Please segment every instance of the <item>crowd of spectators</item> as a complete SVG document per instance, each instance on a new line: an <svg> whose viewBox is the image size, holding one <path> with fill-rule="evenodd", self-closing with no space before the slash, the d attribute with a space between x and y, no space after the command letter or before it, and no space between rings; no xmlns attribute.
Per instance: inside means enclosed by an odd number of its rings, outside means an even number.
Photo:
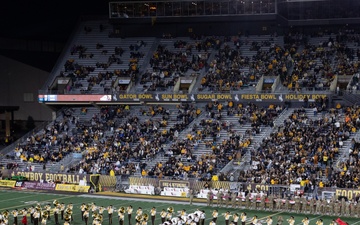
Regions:
<svg viewBox="0 0 360 225"><path fill-rule="evenodd" d="M358 32L354 30L344 28L334 33L321 30L315 33L308 35L296 32L290 33L284 37L285 46L288 46L288 53L293 61L293 72L288 77L283 77L283 84L291 90L301 91L303 89L325 90L329 88L336 74L337 75L345 75L352 76L358 72L358 63L355 57L356 57L360 54L351 47L358 44L359 40ZM350 88L358 89L356 83L351 83ZM321 40L317 43L311 40Z"/></svg>
<svg viewBox="0 0 360 225"><path fill-rule="evenodd" d="M234 91L255 85L261 76L280 76L283 85L291 91L318 90L319 91L328 90L336 75L353 75L358 73L358 63L356 59L360 56L360 51L351 46L359 45L360 39L357 30L346 27L334 32L320 29L316 32L309 34L295 31L291 31L284 35L284 44L279 41L282 37L275 34L269 35L268 39L261 38L252 40L246 35L241 34L233 37L205 37L198 35L192 35L190 39L172 38L171 46L160 43L154 53L142 52L144 46L151 44L140 40L136 43L129 45L127 50L115 45L113 52L98 40L94 41L95 51L89 52L90 47L79 43L70 48L71 57L77 55L79 59L69 58L65 64L60 76L68 76L73 78L73 85L71 89L80 89L84 92L92 91L94 86L99 85L104 88L104 93L124 91L124 87L117 85L113 82L105 82L114 77L130 77L133 82L143 86L143 90L156 91L164 91L175 86L179 76L192 72L196 73L204 68L208 69L202 79L198 91ZM122 56L125 51L130 51L128 69L122 70L110 70L112 63L122 64L124 60ZM99 51L104 55L109 55L106 62L99 61L92 65L86 64L82 65L82 59L92 59ZM147 71L139 75L139 60L149 54L152 54ZM207 60L212 51L217 51L215 59L208 63ZM359 89L355 79L348 88L352 90ZM103 67L103 72L93 74L94 70ZM86 33L97 32L92 29L86 29ZM82 79L87 81L87 86L83 87ZM244 54L245 51L253 53L249 55ZM100 60L105 57L95 57ZM317 44L315 40L321 40Z"/></svg>
<svg viewBox="0 0 360 225"><path fill-rule="evenodd" d="M270 136L265 138L260 147L252 152L251 167L249 171L241 173L239 177L239 181L274 184L300 184L305 187L316 186L321 182L321 186L350 187L358 186L357 179L350 179L356 177L357 173L357 169L350 170L350 173L347 168L356 165L356 161L354 156L342 165L341 171L334 170L334 161L343 146L344 142L350 138L359 128L360 122L358 118L359 112L359 108L355 106L346 108L343 112L337 109L322 109L325 115L315 120L308 119L305 109L297 109L284 121L284 125L277 128ZM321 179L325 177L326 181Z"/></svg>
<svg viewBox="0 0 360 225"><path fill-rule="evenodd" d="M61 160L71 150L67 148L61 146L69 142L74 138L66 134L68 133L73 124L77 123L78 118L73 115L73 111L71 109L67 110L63 110L60 117L56 120L48 125L40 131L29 136L24 143L21 143L16 147L12 157L14 157L21 160L21 162L26 162L45 163L50 161L57 162Z"/></svg>
<svg viewBox="0 0 360 225"><path fill-rule="evenodd" d="M261 132L261 127L266 126L271 126L271 121L282 111L282 107L272 105L268 108L263 108L253 104L244 105L240 104L236 106L229 103L223 107L223 103L215 101L207 104L205 108L205 117L193 125L191 130L180 139L175 133L175 140L165 155L168 159L165 163L159 162L152 168L147 171L143 171L142 176L158 177L169 176L175 179L181 179L194 178L208 181L212 179L212 176L216 174L229 162L233 159L240 159L241 155L244 155L252 141L253 137ZM210 149L209 153L199 155L196 157L193 157L201 144L206 149ZM247 123L251 124L250 128L244 133L238 133L237 128ZM230 116L239 116L238 124L233 124L226 119ZM220 131L226 131L226 137L221 137ZM222 115L226 112L226 116Z"/></svg>
<svg viewBox="0 0 360 225"><path fill-rule="evenodd" d="M59 74L60 77L70 77L72 80L71 86L68 86L67 92L76 91L74 92L80 91L80 93L86 93L103 90L105 94L111 91L119 94L123 87L114 83L117 77L129 77L134 83L138 78L140 65L138 65L140 59L144 57L145 53L140 50L148 44L144 41L140 40L134 44L130 44L126 50L119 46L115 46L113 51L109 50L108 46L102 43L97 38L96 43L91 42L87 43L88 45L92 44L96 47L86 46L82 43L73 45L70 49L70 56L66 61L62 70ZM124 61L128 61L128 67L125 69L117 69L117 67L112 67L113 64L123 64ZM86 35L93 32L97 32L93 28L85 26L84 30ZM125 51L129 51L129 59L122 57ZM99 32L103 32L105 26L99 26ZM100 89L94 89L94 86L98 86ZM89 52L89 49L93 49L93 52ZM104 60L104 56L107 56L107 60ZM104 70L102 71L98 72L100 68ZM77 54L78 59L74 58Z"/></svg>
<svg viewBox="0 0 360 225"><path fill-rule="evenodd" d="M183 129L195 118L194 106L189 104L178 105L176 116L177 122L171 127L167 126L167 121L171 119L170 112L162 106L150 107L147 109L140 109L135 117L133 112L120 122L112 119L115 112L109 113L109 109L103 108L99 116L94 116L91 122L99 123L99 121L103 121L105 129L104 133L107 133L107 137L102 139L98 138L99 141L93 142L95 145L87 145L85 157L82 162L69 170L72 171L81 171L87 173L96 173L109 174L110 171L114 171L114 174L124 174L128 175L141 171L140 164L140 160L151 160L158 152L164 152L163 145L169 143L173 137L173 133L176 131L180 132Z"/></svg>
<svg viewBox="0 0 360 225"><path fill-rule="evenodd" d="M280 76L283 85L292 91L313 90L323 91L329 88L336 74L341 75L352 75L358 72L358 63L355 59L360 53L347 45L358 43L359 36L356 31L348 29L349 30L341 30L337 33L328 33L320 31L311 35L307 35L297 32L290 32L284 36L284 47L274 42L274 38L280 38L275 35L264 41L250 41L244 36L225 38L225 42L219 50L215 58L209 65L210 69L202 79L200 90L221 91L229 91L238 90L258 81L261 76ZM245 54L240 50L246 48L255 54L250 57ZM312 41L322 37L328 37L325 41L321 41L317 44Z"/></svg>
<svg viewBox="0 0 360 225"><path fill-rule="evenodd" d="M150 60L150 68L147 72L143 74L140 80L140 84L146 84L147 82L151 82L150 87L143 87L147 90L152 91L160 90L163 91L168 89L169 87L173 87L180 76L188 75L199 71L206 67L208 57L210 53L210 50L219 48L221 44L221 40L216 37L202 37L194 36L188 41L184 41L180 39L175 39L172 46L167 46L160 43Z"/></svg>
<svg viewBox="0 0 360 225"><path fill-rule="evenodd" d="M226 91L239 90L257 82L262 75L270 75L277 76L277 68L283 65L276 60L276 56L282 47L275 45L274 41L274 37L269 37L269 40L257 41L249 41L248 37L241 36L231 37L224 37L224 43L217 53L215 58L209 65L210 69L202 79L201 84L202 85L201 90L203 89L213 91L219 91L221 92ZM247 49L246 51L252 52L252 55L243 55L243 49Z"/></svg>

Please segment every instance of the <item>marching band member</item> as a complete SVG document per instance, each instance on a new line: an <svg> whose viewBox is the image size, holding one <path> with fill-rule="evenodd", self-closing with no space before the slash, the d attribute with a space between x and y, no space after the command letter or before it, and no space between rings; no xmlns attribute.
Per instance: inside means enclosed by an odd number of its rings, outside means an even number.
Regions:
<svg viewBox="0 0 360 225"><path fill-rule="evenodd" d="M229 225L229 222L231 215L229 211L228 211L224 214L223 214L225 218L225 225Z"/></svg>
<svg viewBox="0 0 360 225"><path fill-rule="evenodd" d="M199 225L200 217L198 213L194 213L194 217L195 216L193 221L194 221L196 225Z"/></svg>
<svg viewBox="0 0 360 225"><path fill-rule="evenodd" d="M28 211L30 214L30 222L33 223L34 223L34 219L33 215L35 212L35 208L36 207L32 206L28 209Z"/></svg>
<svg viewBox="0 0 360 225"><path fill-rule="evenodd" d="M253 225L257 225L258 224L258 220L257 215L254 215L252 219L251 220L251 224Z"/></svg>
<svg viewBox="0 0 360 225"><path fill-rule="evenodd" d="M18 224L18 211L16 208L15 210L11 210L13 211L11 212L14 219L14 223L13 221L14 225L16 225Z"/></svg>
<svg viewBox="0 0 360 225"><path fill-rule="evenodd" d="M200 216L200 225L206 225L204 224L205 222L206 215L204 210L202 210Z"/></svg>
<svg viewBox="0 0 360 225"><path fill-rule="evenodd" d="M40 222L42 212L41 209L42 209L40 203L37 203L36 207L35 207L38 211L39 209L40 217L39 215L39 220Z"/></svg>
<svg viewBox="0 0 360 225"><path fill-rule="evenodd" d="M215 209L212 214L213 219L211 220L215 223L216 223L218 216L218 211Z"/></svg>
<svg viewBox="0 0 360 225"><path fill-rule="evenodd" d="M148 214L144 213L146 214L142 214L140 225L147 225L148 219Z"/></svg>
<svg viewBox="0 0 360 225"><path fill-rule="evenodd" d="M133 209L133 208L130 204L127 208L127 212L129 225L131 225L131 220Z"/></svg>
<svg viewBox="0 0 360 225"><path fill-rule="evenodd" d="M60 210L60 206L58 203L58 205L54 207L54 215L55 225L59 225L59 216Z"/></svg>
<svg viewBox="0 0 360 225"><path fill-rule="evenodd" d="M71 203L69 203L66 208L66 213L69 214L71 221L73 221L73 215L72 217L73 211L73 204Z"/></svg>
<svg viewBox="0 0 360 225"><path fill-rule="evenodd" d="M65 217L66 215L69 219L70 217L70 222L73 221L73 212L71 208L69 207L68 207L65 212Z"/></svg>
<svg viewBox="0 0 360 225"><path fill-rule="evenodd" d="M90 207L91 207L92 216L96 211L97 209L98 208L95 203L91 203Z"/></svg>
<svg viewBox="0 0 360 225"><path fill-rule="evenodd" d="M188 214L186 219L185 222L187 225L191 224L193 221L195 217L196 216L192 213L190 214Z"/></svg>
<svg viewBox="0 0 360 225"><path fill-rule="evenodd" d="M266 220L266 224L268 225L272 225L273 221L273 220L271 216L268 216Z"/></svg>
<svg viewBox="0 0 360 225"><path fill-rule="evenodd" d="M33 214L34 221L34 225L39 225L40 212L39 208L38 210L37 208Z"/></svg>
<svg viewBox="0 0 360 225"><path fill-rule="evenodd" d="M166 220L170 220L170 222L172 218L172 214L174 210L173 207L170 207L167 209Z"/></svg>
<svg viewBox="0 0 360 225"><path fill-rule="evenodd" d="M48 205L44 205L46 206L44 207L46 212L47 212L47 220L50 220L51 206L50 204L46 204Z"/></svg>
<svg viewBox="0 0 360 225"><path fill-rule="evenodd" d="M26 208L25 208L20 212L22 212L21 215L22 215L22 219L21 223L24 225L27 225L27 212L28 212Z"/></svg>
<svg viewBox="0 0 360 225"><path fill-rule="evenodd" d="M209 225L216 225L216 222L212 221L210 221Z"/></svg>
<svg viewBox="0 0 360 225"><path fill-rule="evenodd" d="M155 221L156 213L156 209L157 208L153 207L152 208L150 211L151 220L151 224L154 225Z"/></svg>
<svg viewBox="0 0 360 225"><path fill-rule="evenodd" d="M112 205L111 205L107 207L108 216L109 222L110 225L112 224L112 215L114 211L114 209Z"/></svg>
<svg viewBox="0 0 360 225"><path fill-rule="evenodd" d="M66 208L64 203L61 203L60 205L61 219L64 220L64 216L65 208Z"/></svg>
<svg viewBox="0 0 360 225"><path fill-rule="evenodd" d="M239 225L238 224L239 217L237 213L236 212L233 216L233 221L231 222L235 225Z"/></svg>
<svg viewBox="0 0 360 225"><path fill-rule="evenodd" d="M42 213L41 224L42 225L46 225L48 217L48 215L49 215L47 211L46 211Z"/></svg>
<svg viewBox="0 0 360 225"><path fill-rule="evenodd" d="M302 221L303 225L309 225L309 221L310 222L308 217L305 217Z"/></svg>
<svg viewBox="0 0 360 225"><path fill-rule="evenodd" d="M244 212L240 214L242 215L239 217L241 217L241 221L242 225L245 225L247 217L247 214Z"/></svg>
<svg viewBox="0 0 360 225"><path fill-rule="evenodd" d="M95 219L95 221L97 225L101 225L103 221L103 215L102 215L98 213Z"/></svg>
<svg viewBox="0 0 360 225"><path fill-rule="evenodd" d="M135 220L137 225L140 225L141 224L142 216L143 212L141 207L139 207L136 212Z"/></svg>
<svg viewBox="0 0 360 225"><path fill-rule="evenodd" d="M67 209L65 213L64 211L64 225L70 225L71 219L71 215L67 213L71 210L68 208L68 211Z"/></svg>
<svg viewBox="0 0 360 225"><path fill-rule="evenodd" d="M196 224L199 225L200 223L200 217L202 213L202 211L201 211L198 209L194 212L196 217L195 216L195 220L194 218Z"/></svg>
<svg viewBox="0 0 360 225"><path fill-rule="evenodd" d="M84 221L84 217L83 216L85 211L86 205L85 203L82 203L80 207L81 213L81 217L82 221Z"/></svg>
<svg viewBox="0 0 360 225"><path fill-rule="evenodd" d="M82 215L82 217L85 223L85 225L88 225L89 212L89 208L86 206L84 209L84 211Z"/></svg>
<svg viewBox="0 0 360 225"><path fill-rule="evenodd" d="M323 225L323 221L320 217L320 219L316 221L316 225Z"/></svg>
<svg viewBox="0 0 360 225"><path fill-rule="evenodd" d="M163 223L165 223L166 219L166 217L167 213L166 213L165 209L162 209L161 213L160 211L161 221Z"/></svg>
<svg viewBox="0 0 360 225"><path fill-rule="evenodd" d="M184 209L180 211L177 212L179 213L178 216L182 218L186 218L187 216L186 210Z"/></svg>
<svg viewBox="0 0 360 225"><path fill-rule="evenodd" d="M8 225L7 224L9 223L9 214L10 214L8 210L7 209L4 213L3 211L3 220L4 224Z"/></svg>
<svg viewBox="0 0 360 225"><path fill-rule="evenodd" d="M173 225L177 225L179 218L180 217L175 217L171 219L171 222Z"/></svg>
<svg viewBox="0 0 360 225"><path fill-rule="evenodd" d="M122 206L119 210L118 208L118 215L119 225L124 225L124 218L125 214L124 216L125 210L124 206L123 208Z"/></svg>
<svg viewBox="0 0 360 225"><path fill-rule="evenodd" d="M136 215L141 216L143 213L143 211L141 207L139 207L136 212Z"/></svg>
<svg viewBox="0 0 360 225"><path fill-rule="evenodd" d="M102 217L103 215L104 210L105 212L105 207L101 206L98 208L98 212Z"/></svg>
<svg viewBox="0 0 360 225"><path fill-rule="evenodd" d="M169 220L168 220L164 222L163 225L172 225L171 221Z"/></svg>
<svg viewBox="0 0 360 225"><path fill-rule="evenodd" d="M292 216L287 220L289 224L290 225L294 225L295 224L295 220L293 216Z"/></svg>

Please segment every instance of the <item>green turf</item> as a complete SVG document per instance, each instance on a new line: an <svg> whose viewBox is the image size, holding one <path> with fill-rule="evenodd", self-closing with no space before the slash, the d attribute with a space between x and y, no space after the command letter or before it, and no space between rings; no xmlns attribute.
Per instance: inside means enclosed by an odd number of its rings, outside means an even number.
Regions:
<svg viewBox="0 0 360 225"><path fill-rule="evenodd" d="M55 199L66 204L73 203L74 207L73 213L74 219L71 225L84 224L81 220L80 213L80 205L83 203L89 203L93 202L97 205L106 207L112 205L117 208L123 206L125 207L131 204L136 212L137 207L142 207L144 212L149 213L151 207L155 206L158 212L171 206L175 209L175 212L185 209L189 213L193 212L197 209L205 210L207 216L205 224L210 224L212 210L216 207L208 207L201 205L194 205L190 206L187 202L177 203L170 203L162 201L150 201L120 200L114 197L99 198L101 196L87 197L72 195L67 195L51 194L32 192L6 191L0 191L0 212L8 210L27 208L38 203L43 205L48 203L52 204ZM272 215L275 225L277 217L281 215L284 219L284 225L288 224L286 221L291 215L295 217L296 222L295 225L300 225L302 220L305 216L309 217L311 225L315 225L315 222L321 217L324 221L324 225L329 224L332 219L336 219L336 216L307 215L285 212L271 212L267 211L225 208L219 208L219 213L220 215L226 211L233 213L238 212L236 213L246 212L249 218L256 215L263 221L267 216ZM360 219L356 218L344 218L342 219L352 225L360 223ZM225 224L223 216L219 216L217 225ZM104 225L109 224L106 211L104 214ZM155 223L156 225L160 224L160 216L157 216ZM117 212L113 218L113 224L117 225L116 219L117 217ZM48 221L47 225L53 225L54 221L53 216L50 221ZM13 219L10 215L9 224L12 224ZM126 220L124 225L128 225Z"/></svg>

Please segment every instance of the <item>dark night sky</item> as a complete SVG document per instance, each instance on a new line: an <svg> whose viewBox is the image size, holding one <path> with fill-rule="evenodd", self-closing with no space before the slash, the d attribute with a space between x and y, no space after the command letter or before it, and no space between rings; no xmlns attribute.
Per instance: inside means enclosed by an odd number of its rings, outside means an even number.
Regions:
<svg viewBox="0 0 360 225"><path fill-rule="evenodd" d="M2 27L0 30L0 36L27 38L42 39L62 40L66 39L69 32L72 31L74 25L80 15L97 15L95 14L107 15L108 4L106 0L95 0L86 1L82 0L64 1L38 0L7 0L0 8L0 23Z"/></svg>
<svg viewBox="0 0 360 225"><path fill-rule="evenodd" d="M26 40L45 41L51 41L65 44L70 34L74 29L77 22L81 15L88 16L108 16L108 2L115 0L37 0L6 0L1 1L0 12L0 37ZM58 59L59 53L40 52L28 51L19 51L3 49L0 48L0 54L5 56L46 71L50 72ZM130 0L134 2L139 0Z"/></svg>
<svg viewBox="0 0 360 225"><path fill-rule="evenodd" d="M49 0L8 0L3 2L0 8L0 37L4 37L16 39L42 41L53 41L59 43L66 43L70 33L74 30L74 26L81 15L108 15L108 0L88 0L90 1L78 0L53 1ZM59 53L20 51L0 49L0 54L16 60L33 66L46 71L50 72L58 59Z"/></svg>

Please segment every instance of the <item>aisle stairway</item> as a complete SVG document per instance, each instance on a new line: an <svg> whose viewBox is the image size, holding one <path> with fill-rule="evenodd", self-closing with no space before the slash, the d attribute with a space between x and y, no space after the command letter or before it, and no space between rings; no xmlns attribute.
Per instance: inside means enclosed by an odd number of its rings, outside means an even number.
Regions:
<svg viewBox="0 0 360 225"><path fill-rule="evenodd" d="M360 136L360 134L358 130L355 134L351 134L350 132L350 138L344 141L343 140L343 144L342 148L339 148L339 155L334 157L333 164L332 162L333 169L337 170L338 169L337 166L342 160L347 160L349 156L349 149L351 145L351 142L352 138L355 138ZM309 119L314 120L318 120L323 118L327 116L328 115L324 113L318 113L315 116L312 107L311 109L307 108L306 111L306 113ZM325 175L325 167L324 169L323 167L321 176L320 178L324 181L328 180L328 179ZM344 115L343 114L337 119L341 122L344 122Z"/></svg>
<svg viewBox="0 0 360 225"><path fill-rule="evenodd" d="M198 123L203 119L207 116L206 115L205 113L201 113L198 117L193 120L187 127L187 128L179 132L178 139L181 140L186 138L187 134L191 133L192 131L193 126ZM154 167L157 163L161 162L162 163L166 162L169 158L168 156L164 156L164 154L160 153L150 160L143 160L140 162L145 163L146 163L146 169L150 169ZM168 150L172 143L167 143L162 146L165 152ZM173 119L176 118L177 114L173 113ZM192 151L194 154L197 150L192 149ZM176 120L175 121L174 119L175 123L168 127L174 126L176 122Z"/></svg>
<svg viewBox="0 0 360 225"><path fill-rule="evenodd" d="M232 161L228 163L229 164L220 171L224 174L226 174L233 173L234 177L238 177L240 172L241 171L245 171L249 169L250 169L251 164L251 156L253 152L254 151L259 147L262 142L264 138L269 137L270 133L282 126L284 120L290 116L293 113L294 109L285 109L279 116L275 118L276 119L272 122L274 123L274 127L273 128L269 127L262 127L262 130L260 134L253 136L251 145L249 147L246 152L242 157L240 161L238 161L232 160Z"/></svg>

